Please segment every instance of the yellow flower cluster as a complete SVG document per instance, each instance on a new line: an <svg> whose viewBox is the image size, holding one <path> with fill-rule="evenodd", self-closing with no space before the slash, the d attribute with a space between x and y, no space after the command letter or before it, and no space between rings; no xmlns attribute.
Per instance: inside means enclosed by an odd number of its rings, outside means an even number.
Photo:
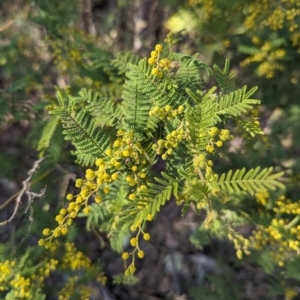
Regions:
<svg viewBox="0 0 300 300"><path fill-rule="evenodd" d="M7 260L2 263L0 263L0 291L3 291L7 289L7 281L10 276L11 276L14 271L15 261L11 261Z"/></svg>
<svg viewBox="0 0 300 300"><path fill-rule="evenodd" d="M45 280L46 277L47 279L50 275L51 271L57 270L56 269L58 264L58 260L53 258L50 259L50 260L45 263L42 267L38 269L37 274L33 274L31 277L37 284L38 286L42 286Z"/></svg>
<svg viewBox="0 0 300 300"><path fill-rule="evenodd" d="M215 146L218 147L222 147L224 142L228 140L233 138L233 137L228 129L222 129L220 130L216 127L211 127L208 132L208 135L210 139L206 147L206 151L210 153L214 153L216 151ZM216 138L217 137L220 139L216 140Z"/></svg>
<svg viewBox="0 0 300 300"><path fill-rule="evenodd" d="M294 202L284 196L282 196L277 199L273 210L276 214L268 226L265 227L261 225L256 228L248 239L250 243L245 244L248 250L252 248L259 250L269 247L273 260L278 262L280 266L284 266L284 261L298 254L300 250L300 223L299 225L300 217L300 201ZM269 193L265 191L256 193L256 200L261 204L266 207L270 206ZM243 249L244 253L245 249Z"/></svg>
<svg viewBox="0 0 300 300"><path fill-rule="evenodd" d="M135 141L133 132L127 133L123 130L117 131L117 137L112 146L105 151L106 156L105 160L101 158L96 160L97 170L87 169L85 179L77 179L75 184L77 188L81 189L77 195L69 194L65 198L70 201L67 207L61 209L55 218L58 224L57 228L53 230L46 228L42 231L46 238L39 240L39 245L51 248L52 239L68 233L68 227L73 223L73 219L77 217L82 207L84 213L88 214L90 210L88 202L92 195L97 203L102 202L102 195L110 193L110 184L117 180L119 171L122 167L127 173L126 180L131 189L129 196L129 200L134 200L138 192L147 189L146 182L147 171L146 167L148 158L140 143Z"/></svg>
<svg viewBox="0 0 300 300"><path fill-rule="evenodd" d="M189 0L189 5L194 6L196 6L201 5L202 11L201 17L203 17L203 19L207 21L208 20L213 17L213 16L216 12L217 4L216 6L215 0Z"/></svg>
<svg viewBox="0 0 300 300"><path fill-rule="evenodd" d="M294 202L293 202L289 199L288 199L284 196L282 196L277 200L276 204L278 205L272 210L277 213L292 215L296 215L294 216L300 215L300 201Z"/></svg>
<svg viewBox="0 0 300 300"><path fill-rule="evenodd" d="M284 0L277 4L275 2L268 0L256 0L249 5L248 10L248 14L244 22L245 27L250 30L259 30L259 26L264 25L275 31L280 29L287 28L291 32L290 39L292 41L294 46L299 46L299 42L298 38L299 34L299 26L297 18L300 14L300 5L299 1L289 0Z"/></svg>
<svg viewBox="0 0 300 300"><path fill-rule="evenodd" d="M163 78L164 72L169 70L170 68L171 62L169 59L165 58L160 59L162 49L163 49L162 45L158 44L155 46L155 50L151 51L151 54L149 59L148 60L148 64L151 66L153 66L151 73L153 75L160 79Z"/></svg>
<svg viewBox="0 0 300 300"><path fill-rule="evenodd" d="M50 276L50 272L55 270L58 263L58 260L51 258L43 264L40 268L38 268L37 272L29 277L22 276L19 270L17 273L15 269L16 262L7 260L3 263L0 263L0 291L7 291L11 290L12 294L15 299L33 299L32 291L43 286L45 279Z"/></svg>
<svg viewBox="0 0 300 300"><path fill-rule="evenodd" d="M19 274L18 274L11 280L10 284L13 290L14 290L13 295L16 299L32 299L31 294L31 282L30 278L26 278L22 276Z"/></svg>
<svg viewBox="0 0 300 300"><path fill-rule="evenodd" d="M257 202L264 206L267 206L269 198L270 195L269 195L268 191L263 190L261 191L256 193L255 195Z"/></svg>
<svg viewBox="0 0 300 300"><path fill-rule="evenodd" d="M158 140L157 143L152 145L152 149L155 150L158 155L161 155L162 159L165 160L173 153L174 149L178 147L178 143L182 141L184 138L184 130L180 127L175 130L171 132L167 135L165 140L161 139Z"/></svg>
<svg viewBox="0 0 300 300"><path fill-rule="evenodd" d="M15 269L16 263L14 260L11 261L7 260L0 264L0 291L11 291L11 296L15 299L33 299L31 291L34 287L34 283L32 279L22 276L19 272L17 273Z"/></svg>
<svg viewBox="0 0 300 300"><path fill-rule="evenodd" d="M242 66L247 66L253 63L260 63L257 69L258 76L264 76L268 78L272 78L275 74L276 70L277 71L283 70L283 65L277 61L285 57L286 53L285 49L281 48L277 48L272 45L270 41L266 41L265 43L261 45L261 51L256 54L250 56L243 60L240 64ZM252 38L252 42L258 45L260 44L260 40L256 37Z"/></svg>
<svg viewBox="0 0 300 300"><path fill-rule="evenodd" d="M226 10L222 10L220 2L216 0L190 0L189 4L193 6L198 6L201 11L202 20L209 24L212 20L222 18L226 19L229 12L230 17L236 10L239 14L242 10L245 14L245 18L243 24L247 30L248 34L253 36L252 41L254 45L261 45L261 47L261 51L249 56L241 62L241 66L247 66L254 63L258 63L257 74L262 77L273 78L277 72L283 69L283 64L279 61L284 59L286 55L285 50L275 43L271 48L267 49L266 45L262 45L262 42L258 36L268 28L273 31L277 31L282 30L289 31L288 35L285 34L284 39L290 39L294 47L300 47L300 30L299 26L300 4L299 0L284 0L278 1L266 0L242 1L236 1L230 8L230 12ZM227 47L230 43L230 39L224 39L224 46Z"/></svg>
<svg viewBox="0 0 300 300"><path fill-rule="evenodd" d="M202 171L199 169L205 169L205 176L207 180L213 179L213 175L214 175L212 167L213 165L213 161L211 160L207 160L206 155L202 153L193 157L193 166L196 174Z"/></svg>
<svg viewBox="0 0 300 300"><path fill-rule="evenodd" d="M292 300L297 296L299 295L299 292L296 290L292 288L286 288L285 291L285 298L283 299L288 300Z"/></svg>
<svg viewBox="0 0 300 300"><path fill-rule="evenodd" d="M65 270L69 270L74 272L76 274L82 270L86 273L89 271L96 273L98 273L97 267L92 264L91 260L75 247L74 243L67 243L64 245L65 251L63 258L62 256L61 264L61 268ZM90 299L91 295L92 295L92 291L91 287L79 283L79 277L75 275L69 278L67 283L60 292L59 296L59 300L71 299L74 295L74 293L78 294L80 300ZM103 272L101 272L96 279L96 280L102 284L105 284L107 278L103 274Z"/></svg>
<svg viewBox="0 0 300 300"><path fill-rule="evenodd" d="M74 271L78 271L81 269L89 269L91 266L91 260L82 253L83 252L78 251L74 244L75 243L67 243L63 246L65 246L65 253L62 259L62 263L61 267L65 269L68 269Z"/></svg>
<svg viewBox="0 0 300 300"><path fill-rule="evenodd" d="M75 299L73 298L76 294L76 299L83 300L90 299L92 295L92 291L91 287L79 283L79 276L73 276L68 278L68 281L64 286L60 292L58 298L58 300L64 300Z"/></svg>
<svg viewBox="0 0 300 300"><path fill-rule="evenodd" d="M286 16L286 12L284 8L279 5L275 5L269 0L257 0L251 2L247 8L247 16L245 19L244 24L247 29L255 29L262 23L258 21L260 21L264 18L265 21L264 24L273 30L277 30L283 28L284 20Z"/></svg>
<svg viewBox="0 0 300 300"><path fill-rule="evenodd" d="M76 29L62 28L59 33L64 36L64 40L60 40L58 39L54 40L50 38L47 40L50 46L51 53L53 56L53 60L57 70L64 74L65 73L72 74L72 86L80 87L84 86L97 89L101 86L101 82L93 79L89 76L81 76L82 74L77 69L87 65L83 55L84 51L78 47L78 42L82 47L86 44L95 43L95 39L91 38L85 33ZM77 43L74 43L74 36L76 37Z"/></svg>
<svg viewBox="0 0 300 300"><path fill-rule="evenodd" d="M48 41L52 49L53 57L54 55L55 59L54 61L56 66L59 71L64 72L68 69L69 65L67 61L64 59L62 54L63 52L63 41L61 40L51 40L49 39Z"/></svg>
<svg viewBox="0 0 300 300"><path fill-rule="evenodd" d="M247 255L251 254L250 253L249 249L250 243L250 241L240 234L233 230L230 230L230 231L227 236L229 240L233 242L236 253L238 259L242 259L243 257L243 253L245 253Z"/></svg>
<svg viewBox="0 0 300 300"><path fill-rule="evenodd" d="M285 14L281 7L276 7L273 11L271 15L270 14L266 20L266 25L270 28L275 31L283 28Z"/></svg>
<svg viewBox="0 0 300 300"><path fill-rule="evenodd" d="M51 241L56 237L67 234L68 228L72 223L74 218L76 218L80 210L84 207L84 213L89 214L88 200L93 197L96 203L102 202L104 196L110 192L110 184L117 180L120 172L123 171L128 175L125 178L130 190L127 199L132 201L136 199L139 193L147 189L147 183L146 178L148 174L147 166L149 158L139 142L137 142L133 132L126 132L123 130L117 130L116 139L112 144L105 152L106 157L97 159L95 164L97 168L96 170L90 169L86 170L85 178L81 178L76 180L75 186L80 189L79 194L69 194L65 196L69 203L66 207L61 209L56 217L58 225L54 230L47 228L43 229L43 235L47 237L40 240L39 244L51 249L55 247L55 243ZM91 267L91 261L80 252L76 251L74 244L66 243L66 254L62 260L62 267L74 271L82 268L86 269ZM136 251L139 258L143 258L144 254L139 248L138 243L138 236L142 231L145 241L150 239L149 234L143 232L139 223L131 228L134 232L139 227L139 232L134 243L134 237L130 243L137 248L131 253L132 257ZM127 269L126 274L132 274L135 270L134 259ZM105 277L101 275L98 279L99 282L105 282ZM148 215L146 219L149 221L153 220L153 215ZM64 299L66 292L63 292L60 299ZM175 133L183 135L183 131ZM178 135L171 137L178 139ZM111 225L116 227L116 224Z"/></svg>
<svg viewBox="0 0 300 300"><path fill-rule="evenodd" d="M141 226L138 226L138 231L136 235L130 239L130 245L135 248L130 252L123 252L122 257L125 263L126 270L125 271L125 275L127 275L134 274L136 270L135 263L135 254L136 254L138 258L143 259L145 255L144 251L141 250L139 246L139 238L141 234L143 235L143 239L147 241L150 240L150 234L143 231ZM126 262L130 257L132 258L130 264L129 263L128 267ZM135 231L137 227L133 227L132 230Z"/></svg>
<svg viewBox="0 0 300 300"><path fill-rule="evenodd" d="M76 294L77 299L85 300L90 298L92 294L92 289L88 286L84 286L82 279L74 277L73 274L77 275L78 273L82 271L86 274L88 273L93 274L94 278L100 283L104 285L106 281L106 278L98 265L93 264L90 259L81 252L77 250L73 243L67 243L63 245L64 249L63 256L60 250L62 250L59 243L55 241L47 252L45 256L41 256L36 263L37 269L34 274L25 276L29 271L24 266L24 269L20 269L16 262L7 260L0 263L0 292L10 292L11 297L14 299L20 299L35 300L35 290L42 289L45 283L45 279L49 277L51 272L57 269L58 266L64 270L64 274L71 271L69 279L60 292L58 299L73 299L74 294Z"/></svg>
<svg viewBox="0 0 300 300"><path fill-rule="evenodd" d="M185 106L181 105L176 109L174 109L169 105L164 106L166 107L160 108L159 106L155 106L150 110L149 115L152 116L156 116L161 120L166 120L164 119L170 120L174 119L176 116L182 114L184 111L184 107Z"/></svg>

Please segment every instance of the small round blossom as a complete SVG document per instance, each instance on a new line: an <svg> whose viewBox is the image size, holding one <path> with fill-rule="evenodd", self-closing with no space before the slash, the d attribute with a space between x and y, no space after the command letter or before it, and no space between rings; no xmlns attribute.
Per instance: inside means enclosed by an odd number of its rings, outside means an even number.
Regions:
<svg viewBox="0 0 300 300"><path fill-rule="evenodd" d="M108 187L104 187L103 190L104 193L107 194L110 192L110 188Z"/></svg>
<svg viewBox="0 0 300 300"><path fill-rule="evenodd" d="M131 238L130 240L130 244L133 248L134 247L137 245L137 239L135 238Z"/></svg>
<svg viewBox="0 0 300 300"><path fill-rule="evenodd" d="M148 221L152 221L153 219L153 215L149 214L149 216L148 214L146 218L147 220Z"/></svg>
<svg viewBox="0 0 300 300"><path fill-rule="evenodd" d="M90 210L90 208L88 206L84 208L83 211L85 214L89 214Z"/></svg>
<svg viewBox="0 0 300 300"><path fill-rule="evenodd" d="M160 52L161 52L163 47L162 46L161 44L157 44L155 47L155 51Z"/></svg>
<svg viewBox="0 0 300 300"><path fill-rule="evenodd" d="M118 174L117 173L113 173L111 176L112 181L113 180L116 180L118 178Z"/></svg>
<svg viewBox="0 0 300 300"><path fill-rule="evenodd" d="M230 131L227 129L222 129L220 132L219 136L221 141L225 141L229 139L230 139Z"/></svg>
<svg viewBox="0 0 300 300"><path fill-rule="evenodd" d="M133 193L132 193L128 196L129 200L134 200L136 197L137 196Z"/></svg>
<svg viewBox="0 0 300 300"><path fill-rule="evenodd" d="M63 227L61 230L61 234L64 235L66 235L68 232L68 228L67 227Z"/></svg>
<svg viewBox="0 0 300 300"><path fill-rule="evenodd" d="M51 231L49 228L45 228L42 233L43 233L43 235L47 236L48 235L52 232Z"/></svg>
<svg viewBox="0 0 300 300"><path fill-rule="evenodd" d="M140 250L139 252L138 250L137 256L141 259L143 259L145 254L144 251Z"/></svg>
<svg viewBox="0 0 300 300"><path fill-rule="evenodd" d="M67 194L66 199L70 201L73 199L73 194Z"/></svg>
<svg viewBox="0 0 300 300"><path fill-rule="evenodd" d="M165 153L166 154L162 154L161 158L164 160L167 160L167 154Z"/></svg>
<svg viewBox="0 0 300 300"><path fill-rule="evenodd" d="M99 167L100 166L104 165L104 160L99 158L99 159L96 160L95 165Z"/></svg>
<svg viewBox="0 0 300 300"><path fill-rule="evenodd" d="M59 215L58 214L55 218L55 220L59 223L61 223L63 220L63 216Z"/></svg>
<svg viewBox="0 0 300 300"><path fill-rule="evenodd" d="M95 177L95 172L91 169L87 169L86 172L86 177L85 175L86 179L91 180Z"/></svg>
<svg viewBox="0 0 300 300"><path fill-rule="evenodd" d="M77 179L75 183L75 185L78 189L79 188L83 185L83 179L79 178L81 179Z"/></svg>
<svg viewBox="0 0 300 300"><path fill-rule="evenodd" d="M79 204L83 202L84 200L81 196L77 196L79 197L76 197L76 203ZM69 204L69 206L70 206L70 205ZM75 206L74 205L74 207L75 207Z"/></svg>
<svg viewBox="0 0 300 300"><path fill-rule="evenodd" d="M148 233L144 233L143 237L145 241L146 239L146 241L150 240L150 234Z"/></svg>
<svg viewBox="0 0 300 300"><path fill-rule="evenodd" d="M151 72L152 75L158 75L159 71L159 69L157 68L153 68Z"/></svg>
<svg viewBox="0 0 300 300"><path fill-rule="evenodd" d="M156 51L151 51L151 59L152 57L155 61L158 56L158 52Z"/></svg>
<svg viewBox="0 0 300 300"><path fill-rule="evenodd" d="M129 257L129 253L128 252L124 252L122 255L122 259L125 260L127 260Z"/></svg>
<svg viewBox="0 0 300 300"><path fill-rule="evenodd" d="M213 153L215 150L213 146L211 145L207 145L206 147L206 151L210 153Z"/></svg>
<svg viewBox="0 0 300 300"><path fill-rule="evenodd" d="M184 111L184 107L185 106L181 105L177 108L178 113L182 113Z"/></svg>
<svg viewBox="0 0 300 300"><path fill-rule="evenodd" d="M109 148L107 149L106 149L104 153L108 156L110 156L112 154L112 150Z"/></svg>
<svg viewBox="0 0 300 300"><path fill-rule="evenodd" d="M54 228L53 235L55 237L57 237L61 235L61 229L60 228L56 228L55 230Z"/></svg>
<svg viewBox="0 0 300 300"><path fill-rule="evenodd" d="M148 60L148 64L151 66L155 64L156 60L154 57L150 57Z"/></svg>
<svg viewBox="0 0 300 300"><path fill-rule="evenodd" d="M214 137L215 136L219 133L219 129L217 127L213 127L209 129L208 133L210 137Z"/></svg>
<svg viewBox="0 0 300 300"><path fill-rule="evenodd" d="M97 203L101 203L102 201L102 197L100 196L96 196L95 199L96 204Z"/></svg>
<svg viewBox="0 0 300 300"><path fill-rule="evenodd" d="M146 173L142 172L138 173L138 176L141 178L145 178L146 177Z"/></svg>
<svg viewBox="0 0 300 300"><path fill-rule="evenodd" d="M220 140L216 142L217 147L222 147L223 146L223 142Z"/></svg>
<svg viewBox="0 0 300 300"><path fill-rule="evenodd" d="M45 240L44 239L40 239L38 242L38 243L40 246L44 246L45 244Z"/></svg>
<svg viewBox="0 0 300 300"><path fill-rule="evenodd" d="M136 270L136 269L135 265L131 264L133 265L130 265L129 269L131 274L134 274Z"/></svg>
<svg viewBox="0 0 300 300"><path fill-rule="evenodd" d="M131 170L134 172L136 172L138 169L139 168L135 165L131 167Z"/></svg>
<svg viewBox="0 0 300 300"><path fill-rule="evenodd" d="M60 210L59 214L63 216L66 215L67 212L68 211L64 208Z"/></svg>
<svg viewBox="0 0 300 300"><path fill-rule="evenodd" d="M73 210L70 214L70 217L74 219L75 218L77 217L77 213L74 211Z"/></svg>

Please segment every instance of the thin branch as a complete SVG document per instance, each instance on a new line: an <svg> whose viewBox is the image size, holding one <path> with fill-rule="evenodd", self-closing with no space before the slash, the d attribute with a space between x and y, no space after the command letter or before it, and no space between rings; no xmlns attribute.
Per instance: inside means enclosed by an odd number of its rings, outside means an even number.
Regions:
<svg viewBox="0 0 300 300"><path fill-rule="evenodd" d="M22 183L22 189L17 196L15 205L14 210L10 218L0 223L0 227L4 226L11 222L13 220L17 213L20 205L22 196L26 193L28 200L28 205L26 209L26 213L31 203L35 197L41 197L44 195L46 188L45 188L39 193L33 193L29 191L30 187L30 181L33 175L36 171L39 166L39 165L43 160L45 158L38 159L40 160L35 161L33 166L31 170L28 171L28 176Z"/></svg>

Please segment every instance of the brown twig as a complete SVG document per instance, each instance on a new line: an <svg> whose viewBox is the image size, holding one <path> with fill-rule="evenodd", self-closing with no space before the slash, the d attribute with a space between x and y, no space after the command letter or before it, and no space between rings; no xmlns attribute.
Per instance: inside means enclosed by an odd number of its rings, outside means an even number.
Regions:
<svg viewBox="0 0 300 300"><path fill-rule="evenodd" d="M33 175L36 171L40 164L44 158L38 159L40 160L35 161L33 167L28 172L28 176L22 183L22 188L20 192L18 192L18 196L17 196L15 205L14 210L10 218L0 223L0 227L4 226L11 222L13 220L17 213L20 205L22 196L25 194L27 195L28 203L28 207L27 205L26 212L27 212L34 198L38 197L39 198L43 196L45 192L46 188L46 187L39 192L41 193L36 193L30 192L30 181ZM4 205L4 206L7 205L7 201L8 203L16 196L14 195L8 199Z"/></svg>

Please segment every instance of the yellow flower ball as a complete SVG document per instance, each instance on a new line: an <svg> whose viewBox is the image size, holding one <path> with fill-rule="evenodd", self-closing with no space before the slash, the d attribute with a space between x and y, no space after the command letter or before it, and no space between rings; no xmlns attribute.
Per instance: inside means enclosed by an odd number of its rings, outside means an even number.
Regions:
<svg viewBox="0 0 300 300"><path fill-rule="evenodd" d="M122 255L122 259L125 260L127 260L129 257L129 253L128 252L124 252Z"/></svg>
<svg viewBox="0 0 300 300"><path fill-rule="evenodd" d="M138 250L137 256L141 259L143 259L145 255L144 251L140 250L139 252Z"/></svg>
<svg viewBox="0 0 300 300"><path fill-rule="evenodd" d="M157 44L155 47L155 51L160 52L161 52L163 48L161 44Z"/></svg>
<svg viewBox="0 0 300 300"><path fill-rule="evenodd" d="M144 240L148 241L149 239L150 241L150 234L149 233L145 233L143 236Z"/></svg>
<svg viewBox="0 0 300 300"><path fill-rule="evenodd" d="M90 210L90 208L88 206L84 208L83 211L85 214L89 214Z"/></svg>

